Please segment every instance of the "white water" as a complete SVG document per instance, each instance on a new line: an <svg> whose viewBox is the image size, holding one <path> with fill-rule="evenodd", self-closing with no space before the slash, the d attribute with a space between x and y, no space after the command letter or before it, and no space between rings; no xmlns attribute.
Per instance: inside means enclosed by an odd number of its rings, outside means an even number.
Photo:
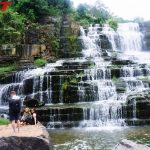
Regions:
<svg viewBox="0 0 150 150"><path fill-rule="evenodd" d="M112 49L115 50L119 50L129 52L133 51L133 52L137 51L141 51L142 50L143 42L143 35L140 31L139 25L136 23L119 23L118 26L117 31L115 31L107 25L104 26L103 29L102 33L106 35L112 46Z"/></svg>
<svg viewBox="0 0 150 150"><path fill-rule="evenodd" d="M117 47L115 39L118 38L117 35L117 33L110 27L106 24L103 28L102 33L106 35L111 44L113 50L117 50Z"/></svg>
<svg viewBox="0 0 150 150"><path fill-rule="evenodd" d="M1 87L0 88L0 105L4 105L8 103L8 97L10 93L11 90L15 90L17 93L23 97L25 96L21 94L23 93L22 91L24 87L24 82L28 79L34 78L33 79L33 91L31 95L29 95L33 98L35 98L36 95L39 94L39 97L40 101L43 101L43 90L42 92L43 86L44 74L47 74L49 72L54 71L56 66L61 66L63 62L63 60L60 60L55 63L48 64L44 67L42 68L32 69L24 71L17 72L14 77L13 81L15 82L13 83L4 85ZM47 92L50 91L50 93L47 94L49 99L47 100L50 102L51 102L51 89L47 89L46 93ZM47 86L48 84L48 79L47 81Z"/></svg>
<svg viewBox="0 0 150 150"><path fill-rule="evenodd" d="M142 50L142 38L143 36L141 32L140 33L139 25L136 23L120 23L118 26L117 32L119 36L120 42L120 47L122 51L138 51Z"/></svg>
<svg viewBox="0 0 150 150"><path fill-rule="evenodd" d="M81 26L81 33L82 33L80 38L82 39L84 48L83 51L84 57L86 58L90 56L91 58L95 63L95 67L94 68L85 70L84 72L87 77L88 81L91 85L97 85L98 90L97 95L95 100L97 101L97 105L93 106L91 106L88 108L84 108L84 119L80 124L81 127L106 126L113 126L120 125L118 126L124 125L122 118L121 107L122 109L122 102L117 101L117 95L116 88L111 79L111 74L110 69L106 69L107 65L103 60L101 56L101 47L99 46L97 41L102 33L107 33L106 30L101 32L99 30L100 27L96 25L97 26L90 26L86 35L85 32L83 28ZM82 89L82 92L79 91L81 96L82 95L86 96L85 95L84 89ZM113 39L113 36L110 35L109 37ZM116 44L112 44L113 47Z"/></svg>

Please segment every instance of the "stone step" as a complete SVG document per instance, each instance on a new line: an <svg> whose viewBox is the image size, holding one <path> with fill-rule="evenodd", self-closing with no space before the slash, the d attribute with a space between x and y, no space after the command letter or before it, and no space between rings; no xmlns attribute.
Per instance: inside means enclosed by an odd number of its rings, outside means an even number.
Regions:
<svg viewBox="0 0 150 150"><path fill-rule="evenodd" d="M74 66L80 65L78 66L85 65L93 65L94 67L95 63L91 61L78 62L74 61L76 62L65 62L64 61L63 66L69 66L67 65L71 66L69 65L76 65Z"/></svg>
<svg viewBox="0 0 150 150"><path fill-rule="evenodd" d="M55 67L59 70L68 70L71 69L69 70L82 69L86 69L90 67L89 65L67 65L65 66L61 66Z"/></svg>
<svg viewBox="0 0 150 150"><path fill-rule="evenodd" d="M83 69L79 69L69 70L65 69L67 70L58 70L44 73L46 74L44 75L69 75L82 74L84 73L84 70Z"/></svg>

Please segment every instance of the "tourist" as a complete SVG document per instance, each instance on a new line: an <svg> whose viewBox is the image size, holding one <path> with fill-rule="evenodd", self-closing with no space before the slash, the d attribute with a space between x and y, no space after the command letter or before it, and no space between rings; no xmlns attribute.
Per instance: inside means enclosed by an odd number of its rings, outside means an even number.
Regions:
<svg viewBox="0 0 150 150"><path fill-rule="evenodd" d="M27 106L24 110L23 114L21 118L21 124L28 124L30 121L32 116L31 115L30 110Z"/></svg>
<svg viewBox="0 0 150 150"><path fill-rule="evenodd" d="M35 109L33 109L35 108L31 109L32 118L34 122L35 126L37 123L37 118Z"/></svg>
<svg viewBox="0 0 150 150"><path fill-rule="evenodd" d="M35 109L31 109L31 111L28 107L26 108L25 109L23 113L23 115L21 119L21 123L24 124L36 125L37 121Z"/></svg>
<svg viewBox="0 0 150 150"><path fill-rule="evenodd" d="M16 122L17 124L18 131L19 133L20 126L20 122L19 118L20 120L21 105L21 100L19 96L17 96L15 91L11 91L10 96L11 96L9 100L9 116L12 126L14 133L16 130Z"/></svg>

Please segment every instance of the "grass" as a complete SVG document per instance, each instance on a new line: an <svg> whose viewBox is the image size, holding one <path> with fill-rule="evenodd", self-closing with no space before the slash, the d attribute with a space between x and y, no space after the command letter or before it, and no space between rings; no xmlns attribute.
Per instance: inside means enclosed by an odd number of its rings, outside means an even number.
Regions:
<svg viewBox="0 0 150 150"><path fill-rule="evenodd" d="M6 119L0 118L0 125L7 125L11 122L10 121Z"/></svg>
<svg viewBox="0 0 150 150"><path fill-rule="evenodd" d="M48 62L44 59L40 58L38 60L37 58L34 62L35 65L39 67L45 66L44 65Z"/></svg>
<svg viewBox="0 0 150 150"><path fill-rule="evenodd" d="M5 75L15 70L16 70L17 67L16 64L11 64L13 65L6 65L0 66L0 75Z"/></svg>

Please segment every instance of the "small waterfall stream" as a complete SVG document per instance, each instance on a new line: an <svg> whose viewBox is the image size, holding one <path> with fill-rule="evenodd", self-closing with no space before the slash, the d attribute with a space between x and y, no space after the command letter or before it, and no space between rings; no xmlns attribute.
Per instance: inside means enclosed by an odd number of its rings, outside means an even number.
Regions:
<svg viewBox="0 0 150 150"><path fill-rule="evenodd" d="M13 75L10 83L0 84L0 105L5 107L8 103L8 95L11 90L15 90L20 95L24 98L27 96L34 99L38 99L40 101L44 101L49 107L48 114L39 118L41 119L46 118L48 128L81 127L88 127L121 126L125 126L125 114L123 107L125 104L127 96L134 91L142 91L150 88L150 85L148 81L143 81L142 78L150 78L150 58L141 52L142 48L142 36L138 24L132 23L127 23L123 24L119 24L118 30L116 32L108 26L101 27L98 25L92 25L85 30L82 26L80 30L81 32L80 39L82 43L83 50L82 51L83 57L75 59L71 58L59 60L54 63L48 63L44 68L31 69L18 72ZM112 56L115 51L119 61L134 61L134 63L123 65L121 64L117 65L113 64ZM102 36L106 36L112 48L108 49L102 49ZM117 82L121 82L120 81L124 83L124 91L121 93L118 92ZM134 103L133 117L136 118L136 103ZM114 71L119 69L118 77L114 77L113 71ZM141 53L144 57L145 65L142 64ZM106 55L110 57L110 59L106 59Z"/></svg>

